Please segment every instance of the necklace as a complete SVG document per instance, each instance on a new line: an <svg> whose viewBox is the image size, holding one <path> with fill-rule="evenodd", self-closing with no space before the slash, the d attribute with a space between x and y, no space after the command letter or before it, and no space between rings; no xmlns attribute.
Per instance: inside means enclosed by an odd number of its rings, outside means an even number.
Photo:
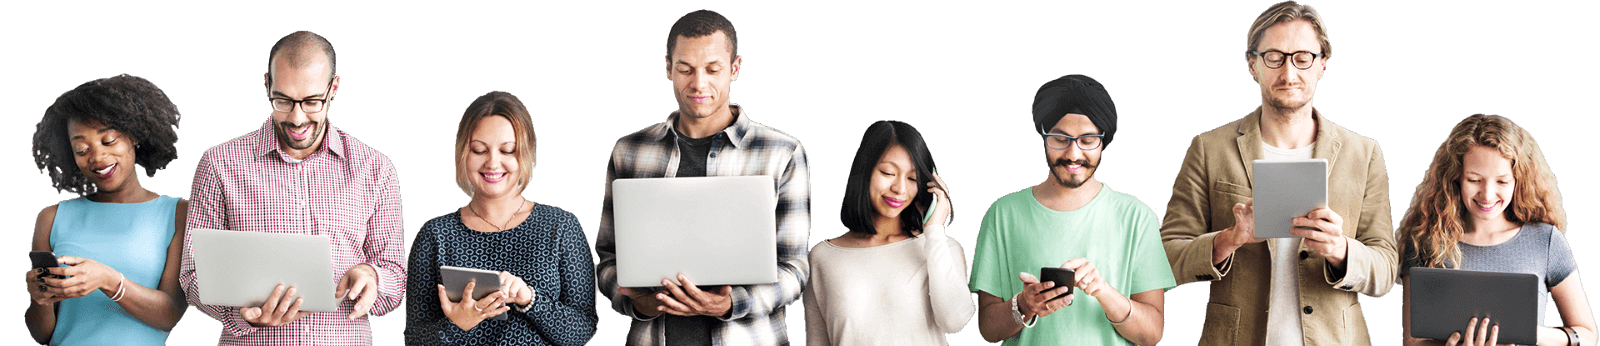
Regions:
<svg viewBox="0 0 1600 346"><path fill-rule="evenodd" d="M509 224L526 204L528 200L523 199L514 213L509 216L506 221L502 222L496 232L510 229ZM468 205L469 210L477 217L485 222L490 224L490 226L496 226L494 224L480 213L475 210L475 209L470 202Z"/></svg>

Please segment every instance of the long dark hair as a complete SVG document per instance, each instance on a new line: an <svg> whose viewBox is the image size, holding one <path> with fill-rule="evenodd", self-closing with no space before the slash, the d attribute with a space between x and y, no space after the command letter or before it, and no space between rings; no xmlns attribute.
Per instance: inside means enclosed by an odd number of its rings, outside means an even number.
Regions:
<svg viewBox="0 0 1600 346"><path fill-rule="evenodd" d="M937 168L935 162L924 141L923 136L912 126L901 121L883 120L871 124L865 132L850 169L840 215L841 221L850 231L868 234L877 234L872 218L878 213L874 208L869 191L872 171L887 149L897 145L903 147L907 152L913 164L918 181L916 194L911 204L915 207L902 210L902 214L909 212L914 214L900 217L901 229L908 232L922 230L922 213L930 209L934 198L926 191L928 183L935 181L931 173Z"/></svg>

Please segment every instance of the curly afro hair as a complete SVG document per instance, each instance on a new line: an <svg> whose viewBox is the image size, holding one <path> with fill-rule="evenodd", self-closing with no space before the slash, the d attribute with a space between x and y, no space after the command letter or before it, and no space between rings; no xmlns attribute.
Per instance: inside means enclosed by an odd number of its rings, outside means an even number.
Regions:
<svg viewBox="0 0 1600 346"><path fill-rule="evenodd" d="M82 196L98 192L98 188L78 169L70 144L67 128L69 123L75 121L97 120L109 128L119 131L131 137L135 144L135 163L145 167L148 175L152 176L178 156L175 143L178 139L176 131L180 118L179 111L162 90L147 80L139 77L123 74L117 76L90 81L62 94L46 111L33 136L33 156L37 167L49 175L55 188L59 191L66 190Z"/></svg>

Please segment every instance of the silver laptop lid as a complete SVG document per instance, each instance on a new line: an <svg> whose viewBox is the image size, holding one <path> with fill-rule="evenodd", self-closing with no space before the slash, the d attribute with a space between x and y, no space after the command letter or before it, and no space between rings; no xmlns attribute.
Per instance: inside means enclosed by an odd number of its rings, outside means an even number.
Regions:
<svg viewBox="0 0 1600 346"><path fill-rule="evenodd" d="M338 310L340 301L335 295L336 278L332 270L329 238L324 235L303 235L260 232L194 229L188 231L191 238L197 285L203 304L242 307L261 306L270 295L277 284L296 287L297 295L304 298L300 309L304 311L330 312Z"/></svg>
<svg viewBox="0 0 1600 346"><path fill-rule="evenodd" d="M621 287L657 287L664 278L676 281L676 275L681 272L697 285L725 285L764 284L777 282L776 245L776 200L775 179L770 176L735 176L729 177L650 178L613 180L612 191L617 260L618 282Z"/></svg>

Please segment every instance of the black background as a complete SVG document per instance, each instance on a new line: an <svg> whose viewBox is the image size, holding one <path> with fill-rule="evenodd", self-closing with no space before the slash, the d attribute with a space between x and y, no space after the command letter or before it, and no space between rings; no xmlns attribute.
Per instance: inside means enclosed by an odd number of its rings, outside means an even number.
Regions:
<svg viewBox="0 0 1600 346"><path fill-rule="evenodd" d="M738 26L744 65L730 97L758 121L801 140L811 160L811 243L842 234L837 212L844 179L862 132L873 119L904 120L921 129L955 198L957 221L948 232L970 250L982 212L995 198L1045 180L1042 151L1029 121L1029 102L1039 84L1065 74L1087 74L1101 81L1114 97L1123 122L1098 178L1119 191L1135 195L1161 216L1189 138L1247 114L1262 101L1241 56L1248 25L1270 2L1241 5L1093 5L1064 8L836 8L746 5L717 8ZM261 81L271 43L296 29L313 29L338 47L341 88L330 122L391 157L401 178L407 243L421 223L467 203L450 178L454 127L471 100L489 90L511 91L530 107L539 138L539 164L526 198L574 212L595 239L606 157L618 137L660 121L677 108L662 68L662 47L672 20L699 7L591 8L480 8L472 14L392 14L278 11L271 18L81 19L51 30L25 29L11 40L11 105L22 114L13 133L24 139L53 97L87 80L118 74L142 75L163 88L182 112L178 160L152 178L140 178L153 191L186 198L195 164L205 149L257 129L269 113ZM1506 115L1540 139L1566 194L1566 210L1578 213L1593 204L1578 197L1593 186L1578 173L1587 126L1594 55L1575 53L1593 33L1554 6L1355 5L1313 2L1323 14L1335 48L1314 103L1330 120L1381 142L1389 169L1392 218L1399 220L1435 149L1453 124L1475 112ZM1195 283L1166 292L1166 344L1191 344L1200 336L1208 285ZM75 195L60 194L26 162L19 147L12 153L22 171L13 242L26 243L34 210ZM1400 334L1400 286L1382 298L1361 297L1372 337L1379 344L1393 344ZM221 326L192 308L170 337L170 343L212 343ZM600 324L592 344L622 343L628 323L597 295ZM405 322L402 309L371 320L378 344L399 344ZM790 341L803 344L803 311L799 303L789 308ZM975 319L950 344L980 343ZM1583 244L1581 231L1567 236L1575 246Z"/></svg>

